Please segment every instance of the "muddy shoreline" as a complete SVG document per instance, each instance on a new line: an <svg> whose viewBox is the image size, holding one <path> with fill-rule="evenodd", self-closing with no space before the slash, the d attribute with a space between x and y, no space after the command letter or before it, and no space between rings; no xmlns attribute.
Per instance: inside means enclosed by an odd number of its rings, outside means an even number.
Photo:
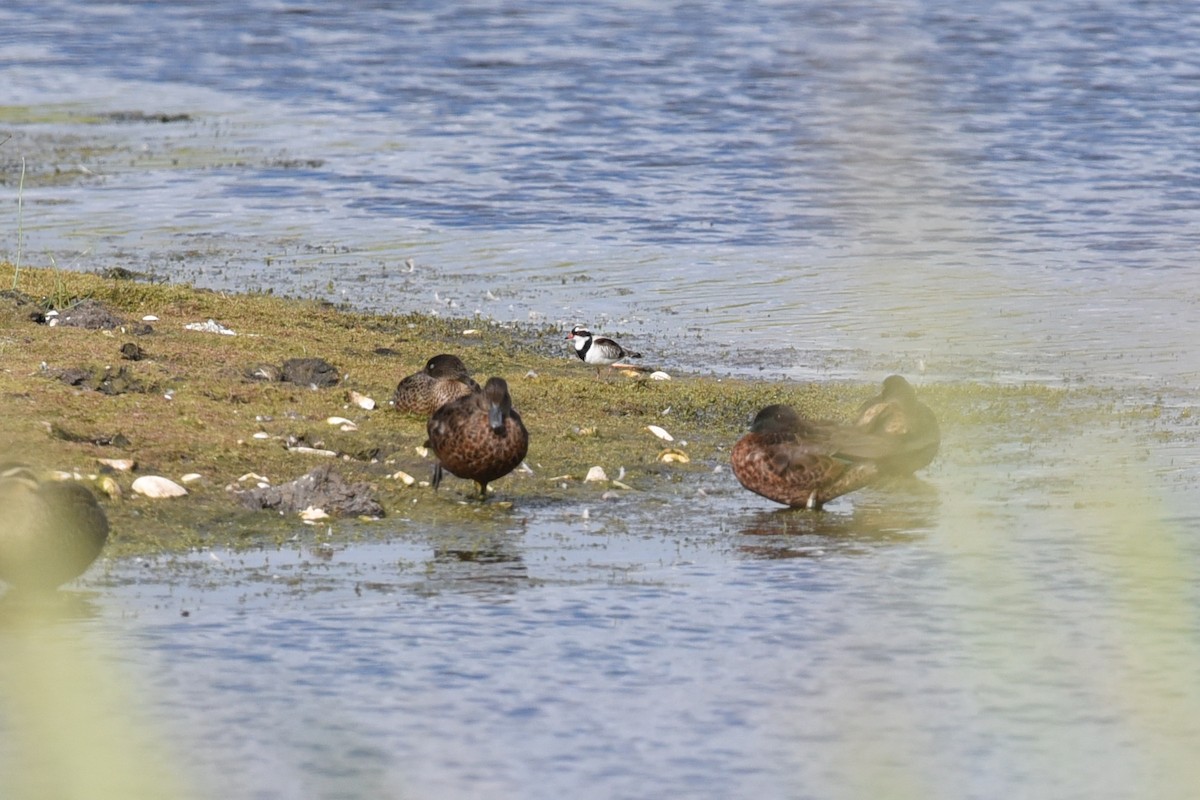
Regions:
<svg viewBox="0 0 1200 800"><path fill-rule="evenodd" d="M319 523L349 532L357 526L385 527L401 514L407 525L633 495L653 503L656 496L734 478L728 472L728 450L762 405L786 401L808 416L844 420L876 387L872 383L752 381L675 373L670 380L649 380L645 371L599 378L569 352L558 329L419 315L371 315L310 301L247 293L238 295L108 276L0 265L0 285L18 288L0 301L0 412L7 421L0 456L76 476L99 489L109 488L104 500L114 530L107 555L144 554L197 547L282 541L310 529L295 513L249 512L236 499L262 478L275 486L332 462L346 481L367 483L385 510L383 523L342 519ZM434 353L457 352L478 378L499 375L510 383L515 401L531 433L528 466L493 484L494 494L481 509L467 481L450 481L437 494L427 484L432 462L423 451L424 422L389 409L388 399L401 376L414 372ZM1118 408L1118 399L1102 390L940 384L921 388L922 397L939 412L949 445L1029 416L1036 428L1083 424L1095 410L1147 418L1154 408ZM336 367L337 384L320 389L250 376L256 365L317 357ZM124 321L114 329L91 329L46 323L84 301L96 302ZM191 476L186 498L145 499L130 489L139 475ZM591 467L601 466L611 479L584 481ZM101 460L135 463L128 472L109 469ZM675 438L669 444L646 427L659 425ZM373 398L375 410L360 408L351 397ZM62 378L73 371L85 377L75 383Z"/></svg>

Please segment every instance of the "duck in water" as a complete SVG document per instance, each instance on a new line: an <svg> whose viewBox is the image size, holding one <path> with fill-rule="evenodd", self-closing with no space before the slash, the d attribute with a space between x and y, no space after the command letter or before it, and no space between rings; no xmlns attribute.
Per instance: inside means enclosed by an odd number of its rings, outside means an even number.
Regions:
<svg viewBox="0 0 1200 800"><path fill-rule="evenodd" d="M491 377L483 389L447 403L433 413L427 424L428 439L425 445L432 449L438 460L434 470L432 485L436 491L445 470L461 478L472 480L478 485L481 499L486 499L487 484L509 473L522 462L528 450L528 433L512 402L507 383L502 378Z"/></svg>
<svg viewBox="0 0 1200 800"><path fill-rule="evenodd" d="M867 485L879 475L879 468L874 461L840 452L843 446L836 441L845 428L803 419L790 406L777 404L762 409L754 418L750 431L735 444L731 454L732 471L744 488L771 500L796 508L820 509L826 502Z"/></svg>
<svg viewBox="0 0 1200 800"><path fill-rule="evenodd" d="M891 375L884 380L880 394L862 404L854 426L865 433L881 437L888 445L875 459L881 473L891 475L908 475L929 465L938 451L940 444L940 432L936 416L930 408L918 400L911 384L901 375Z"/></svg>

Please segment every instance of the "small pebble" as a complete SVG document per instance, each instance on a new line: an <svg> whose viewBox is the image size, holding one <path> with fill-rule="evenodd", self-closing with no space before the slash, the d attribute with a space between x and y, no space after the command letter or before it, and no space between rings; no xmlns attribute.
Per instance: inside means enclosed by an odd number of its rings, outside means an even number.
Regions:
<svg viewBox="0 0 1200 800"><path fill-rule="evenodd" d="M375 400L369 397L352 390L348 396L350 403L365 410L374 410L377 404Z"/></svg>
<svg viewBox="0 0 1200 800"><path fill-rule="evenodd" d="M188 494L186 489L173 481L162 476L148 475L140 477L134 481L131 487L134 492L151 498L168 498L184 496Z"/></svg>

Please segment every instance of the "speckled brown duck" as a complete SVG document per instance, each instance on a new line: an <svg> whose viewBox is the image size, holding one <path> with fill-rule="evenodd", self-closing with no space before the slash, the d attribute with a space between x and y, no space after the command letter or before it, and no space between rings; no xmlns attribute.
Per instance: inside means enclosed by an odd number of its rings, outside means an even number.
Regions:
<svg viewBox="0 0 1200 800"><path fill-rule="evenodd" d="M393 394L393 403L396 410L413 415L427 417L443 405L480 389L479 385L473 380L461 359L451 354L439 354L430 359L422 370L406 377L399 382Z"/></svg>
<svg viewBox="0 0 1200 800"><path fill-rule="evenodd" d="M425 444L433 450L438 460L432 480L435 489L440 485L443 469L461 478L475 481L479 488L481 498L486 498L487 484L509 473L521 463L527 453L528 433L513 405L506 381L492 376L483 389L445 404L434 413L427 423L428 440Z"/></svg>
<svg viewBox="0 0 1200 800"><path fill-rule="evenodd" d="M846 458L838 452L840 445L833 441L840 429L825 423L816 423L803 419L788 405L771 405L758 412L748 433L735 444L731 456L734 474L746 489L776 502L796 508L819 509L828 501L865 486L879 475L878 465L872 460Z"/></svg>
<svg viewBox="0 0 1200 800"><path fill-rule="evenodd" d="M875 459L882 473L892 475L908 475L929 465L938 451L940 444L940 432L936 416L930 408L919 401L911 384L901 375L891 375L884 380L880 394L862 404L854 427L866 433L883 437L888 443L887 451Z"/></svg>
<svg viewBox="0 0 1200 800"><path fill-rule="evenodd" d="M0 466L0 580L18 589L51 590L82 574L100 553L107 539L109 529L106 515L89 488L72 481L41 480L33 470L22 465L4 464Z"/></svg>

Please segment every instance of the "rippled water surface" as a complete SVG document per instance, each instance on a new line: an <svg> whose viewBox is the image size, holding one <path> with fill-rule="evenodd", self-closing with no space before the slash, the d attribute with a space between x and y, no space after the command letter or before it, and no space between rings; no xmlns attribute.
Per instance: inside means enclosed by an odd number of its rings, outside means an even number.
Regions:
<svg viewBox="0 0 1200 800"><path fill-rule="evenodd" d="M1189 3L922 3L422 4L247 3L165 4L7 3L0 13L0 69L13 110L1 154L7 185L15 189L19 156L30 156L25 228L29 258L90 269L121 260L201 284L337 296L378 310L442 308L505 319L592 320L651 338L665 363L738 370L723 346L754 350L786 342L799 350L764 359L778 373L822 375L831 351L847 376L864 367L912 370L920 358L934 374L1136 381L1184 376L1195 384L1197 359L1179 333L1200 323L1196 281L1200 74L1190 54L1200 23ZM59 136L75 146L60 151L25 146L37 134ZM407 256L422 269L404 276Z"/></svg>
<svg viewBox="0 0 1200 800"><path fill-rule="evenodd" d="M647 487L623 500L486 507L464 530L428 529L395 514L385 524L300 532L287 546L98 565L65 599L61 620L27 631L5 607L0 651L10 703L0 707L0 728L25 731L33 758L6 734L0 760L55 786L69 781L68 726L39 735L14 697L64 697L64 720L95 715L101 753L118 721L145 747L115 747L100 761L112 768L144 753L199 797L1045 797L1193 797L1200 782L1194 756L1200 741L1195 403L1200 292L1194 265L1200 231L1200 14L1188 3L997 2L593 3L93 3L7 1L0 17L0 256L87 270L119 264L206 286L329 297L369 308L605 327L670 369L872 381L888 370L930 381L1034 382L1103 388L1058 421L1047 410L946 409L943 453L920 482L869 490L815 514L783 514L736 488L728 472ZM46 664L76 664L84 675L61 677ZM129 782L158 774L134 759Z"/></svg>

